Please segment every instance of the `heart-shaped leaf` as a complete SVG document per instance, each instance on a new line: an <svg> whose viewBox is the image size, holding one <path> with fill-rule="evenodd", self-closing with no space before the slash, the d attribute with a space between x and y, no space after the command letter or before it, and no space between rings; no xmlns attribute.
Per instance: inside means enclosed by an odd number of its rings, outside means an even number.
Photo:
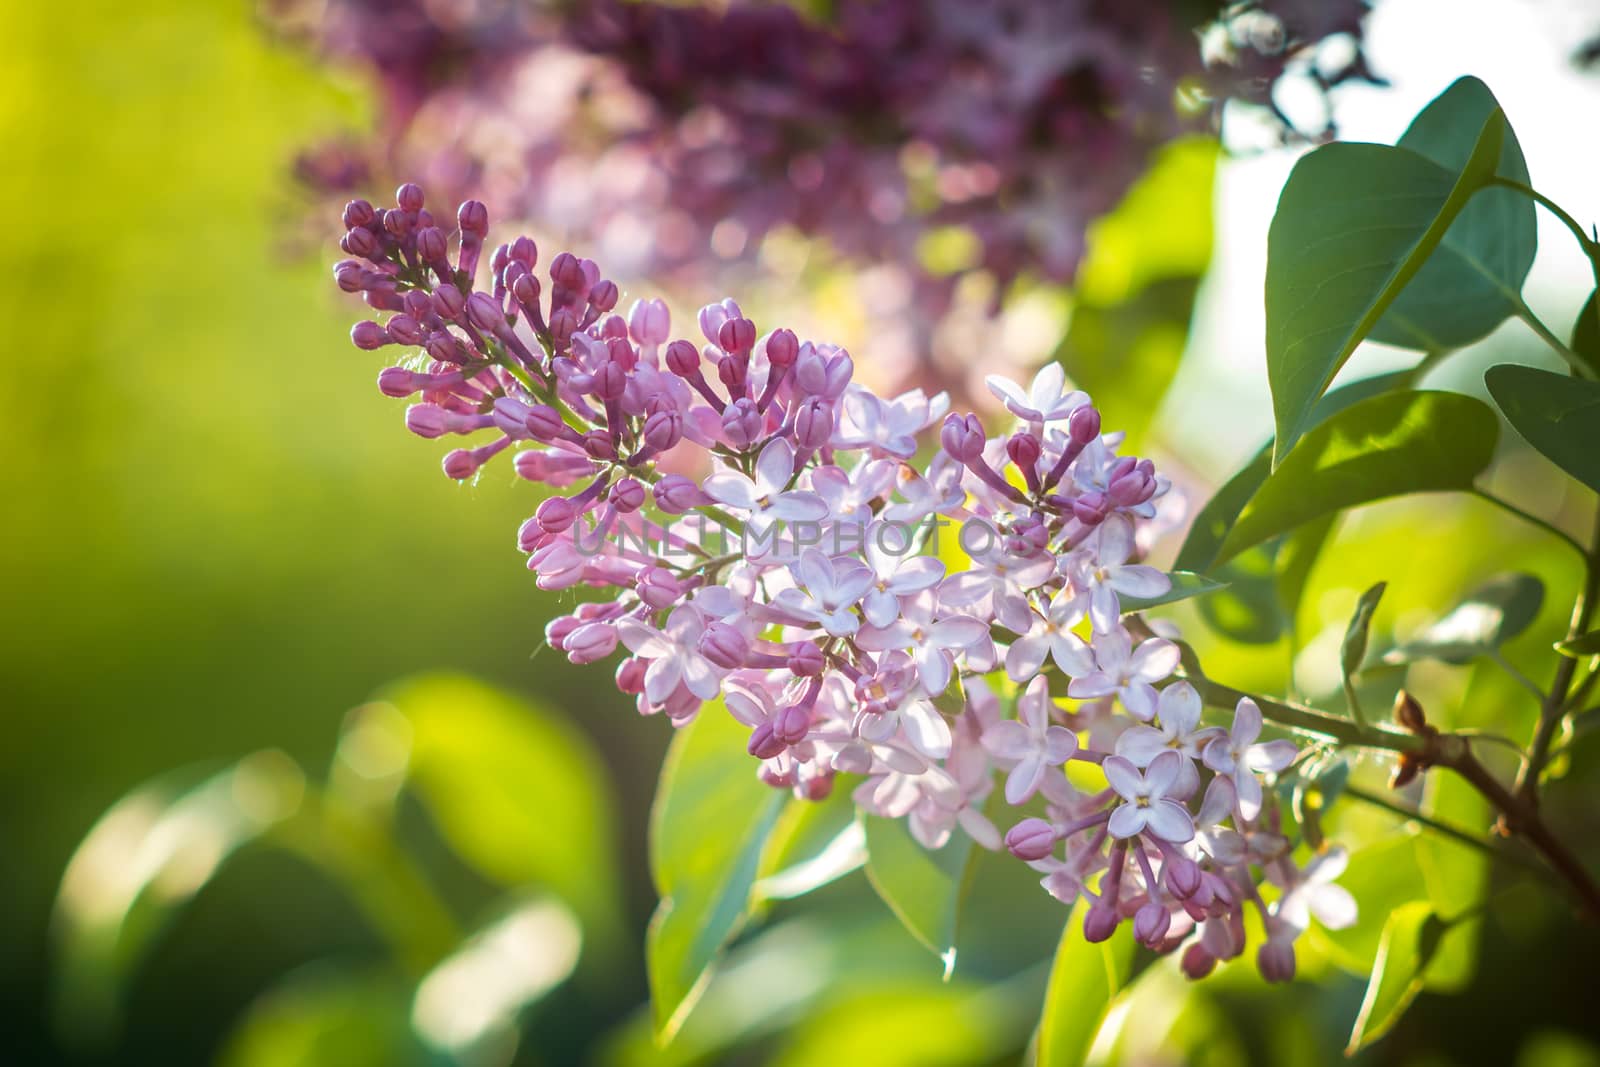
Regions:
<svg viewBox="0 0 1600 1067"><path fill-rule="evenodd" d="M1405 391L1384 394L1356 403L1315 428L1280 466L1264 481L1242 511L1217 553L1220 562L1311 520L1350 507L1406 493L1467 489L1492 458L1499 425L1491 410L1479 400L1459 394L1430 391Z"/></svg>
<svg viewBox="0 0 1600 1067"><path fill-rule="evenodd" d="M1266 292L1266 344L1276 423L1274 466L1280 466L1312 424L1314 407L1344 363L1428 260L1471 198L1493 179L1509 130L1497 107L1480 126L1465 164L1456 172L1406 148L1338 142L1313 151L1298 162L1284 188L1269 232Z"/></svg>
<svg viewBox="0 0 1600 1067"><path fill-rule="evenodd" d="M1600 493L1600 383L1521 365L1504 364L1491 367L1484 376L1489 392L1514 429L1537 451L1581 483Z"/></svg>

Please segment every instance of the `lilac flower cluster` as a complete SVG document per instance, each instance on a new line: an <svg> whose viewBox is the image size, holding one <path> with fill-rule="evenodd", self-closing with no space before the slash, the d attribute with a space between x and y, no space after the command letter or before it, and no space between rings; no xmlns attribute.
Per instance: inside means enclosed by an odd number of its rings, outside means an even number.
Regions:
<svg viewBox="0 0 1600 1067"><path fill-rule="evenodd" d="M329 149L303 160L304 176L337 189L365 183L388 163L461 195L476 195L599 247L628 277L748 259L767 234L786 227L823 240L852 261L911 271L921 313L948 298L956 274L977 269L993 277L998 292L1023 273L1070 281L1083 254L1086 226L1120 199L1162 143L1208 124L1225 99L1273 108L1274 90L1287 77L1322 92L1346 79L1368 77L1359 43L1368 0L1267 0L1233 4L1035 0L855 0L834 5L829 22L808 20L784 3L688 4L625 0L539 6L440 0L330 0L305 27L324 51L371 66L383 90L380 144ZM914 268L924 239L950 226L975 237L973 260L937 276ZM303 3L274 0L280 23L292 26Z"/></svg>
<svg viewBox="0 0 1600 1067"><path fill-rule="evenodd" d="M1123 622L1133 601L1166 595L1170 577L1139 561L1141 540L1170 486L1148 460L1117 455L1121 435L1103 432L1098 411L1049 364L1025 388L996 377L989 385L1017 422L1012 433L992 437L976 416L947 413L948 399L912 391L887 400L853 382L852 356L781 328L762 334L730 299L700 309L700 343L674 337L666 304L641 299L620 315L618 290L592 261L561 252L540 278L536 245L524 236L486 255L487 211L476 201L460 205L455 243L408 184L390 209L350 202L336 280L390 317L356 324L351 337L364 350L396 345L409 355L378 378L386 396L422 398L406 411L407 427L425 437L484 434L488 441L448 453L444 472L461 480L513 446L516 473L551 490L517 536L542 589L586 587L605 596L549 623L548 642L579 664L624 652L615 680L644 713L687 724L714 698L749 731L748 749L765 781L807 799L826 797L840 773L860 779L853 796L861 811L904 820L924 847L942 848L958 828L987 849L1005 848L1040 871L1045 889L1064 901L1086 898L1085 935L1098 941L1130 918L1140 942L1162 951L1184 948L1184 969L1197 976L1244 951L1244 909L1260 907L1269 933L1258 963L1271 980L1293 975L1293 941L1312 913L1334 924L1350 919L1350 899L1329 882L1335 859L1299 872L1261 777L1285 770L1297 753L1290 741L1258 742L1262 716L1249 700L1239 704L1230 731L1201 725L1201 697L1177 672L1178 646ZM1104 787L1076 788L1062 769L1073 762L1100 766ZM1034 810L1001 834L990 814L1010 808ZM1257 888L1264 877L1283 890L1269 906ZM929 457L920 443L936 425L938 446ZM1014 718L1003 713L1003 692L1016 690ZM474 285L485 258L492 284ZM1002 775L1004 806L990 796Z"/></svg>

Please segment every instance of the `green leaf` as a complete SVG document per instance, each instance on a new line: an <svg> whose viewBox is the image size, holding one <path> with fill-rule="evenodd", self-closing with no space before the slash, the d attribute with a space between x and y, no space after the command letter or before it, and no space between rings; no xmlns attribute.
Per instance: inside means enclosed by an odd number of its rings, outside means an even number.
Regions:
<svg viewBox="0 0 1600 1067"><path fill-rule="evenodd" d="M1272 443L1270 439L1247 465L1226 482L1197 515L1174 563L1176 569L1209 573L1218 559L1218 551L1240 513L1272 472ZM1313 421L1318 424L1357 402L1409 384L1413 376L1412 371L1398 371L1357 380L1329 392L1319 402Z"/></svg>
<svg viewBox="0 0 1600 1067"><path fill-rule="evenodd" d="M1390 914L1383 930L1373 971L1346 1050L1351 1055L1372 1044L1393 1028L1424 986L1424 973L1433 959L1448 924L1439 918L1428 903L1417 901L1402 905Z"/></svg>
<svg viewBox="0 0 1600 1067"><path fill-rule="evenodd" d="M609 780L592 745L561 717L532 702L464 676L436 674L404 681L383 694L409 725L409 736L393 739L403 753L409 740L408 784L430 814L443 838L460 857L489 879L508 887L539 885L556 893L581 916L589 939L609 947L619 935L622 921L613 813L608 792ZM352 734L348 730L340 754L344 753Z"/></svg>
<svg viewBox="0 0 1600 1067"><path fill-rule="evenodd" d="M254 1002L229 1037L217 1059L221 1067L424 1067L432 1062L431 1055L410 1029L411 990L398 977L381 973L348 973L320 965L294 972Z"/></svg>
<svg viewBox="0 0 1600 1067"><path fill-rule="evenodd" d="M1436 352L1462 347L1487 335L1518 309L1518 296L1536 254L1536 211L1533 201L1509 188L1486 188L1475 194L1450 226L1438 248L1396 298L1367 338L1373 341ZM1453 174L1467 170L1480 132L1499 108L1491 91L1477 78L1463 76L1419 113L1397 145L1419 154ZM1527 166L1515 134L1505 127L1495 174L1525 185L1530 182Z"/></svg>
<svg viewBox="0 0 1600 1067"><path fill-rule="evenodd" d="M1279 603L1274 576L1274 546L1264 544L1218 566L1217 574L1226 581L1226 587L1200 600L1198 606L1199 613L1210 627L1233 640L1245 644L1270 644L1277 641L1284 631L1286 621Z"/></svg>
<svg viewBox="0 0 1600 1067"><path fill-rule="evenodd" d="M1570 347L1596 376L1600 376L1600 288L1591 293L1574 324L1571 334Z"/></svg>
<svg viewBox="0 0 1600 1067"><path fill-rule="evenodd" d="M1585 658L1595 655L1600 655L1600 630L1596 630L1575 638L1557 643L1554 647L1562 655L1577 659Z"/></svg>
<svg viewBox="0 0 1600 1067"><path fill-rule="evenodd" d="M854 801L845 780L836 782L832 794L820 801L787 805L778 819L762 853L754 895L757 900L794 899L829 884L863 866L866 859L864 832L855 815Z"/></svg>
<svg viewBox="0 0 1600 1067"><path fill-rule="evenodd" d="M1508 129L1498 108L1484 121L1465 166L1457 174L1408 149L1338 142L1313 151L1297 163L1283 191L1269 233L1266 293L1266 340L1276 426L1274 467L1280 466L1312 424L1314 406L1345 362L1412 278L1416 276L1471 197L1493 177Z"/></svg>
<svg viewBox="0 0 1600 1067"><path fill-rule="evenodd" d="M1304 523L1342 509L1401 494L1470 488L1475 477L1491 462L1499 425L1487 405L1473 398L1449 392L1405 391L1379 395L1352 405L1313 429L1290 457L1278 466L1252 497L1217 552L1222 561Z"/></svg>
<svg viewBox="0 0 1600 1067"><path fill-rule="evenodd" d="M947 977L954 970L956 934L962 900L967 887L973 848L972 838L958 828L941 849L926 849L911 836L904 820L882 818L864 814L860 816L864 827L868 857L865 871L872 886L903 925L920 942L943 960Z"/></svg>
<svg viewBox="0 0 1600 1067"><path fill-rule="evenodd" d="M1484 376L1489 392L1514 429L1537 451L1584 485L1600 493L1600 383L1526 366L1504 364L1491 367Z"/></svg>
<svg viewBox="0 0 1600 1067"><path fill-rule="evenodd" d="M1341 668L1347 683L1352 676L1358 672L1365 657L1372 618L1386 589L1386 582L1380 581L1364 592L1359 599L1348 626L1341 648Z"/></svg>
<svg viewBox="0 0 1600 1067"><path fill-rule="evenodd" d="M1052 966L1037 1036L1037 1067L1080 1067L1085 1063L1113 999L1129 980L1135 947L1130 923L1123 923L1109 940L1095 945L1083 940L1081 920L1073 913L1064 928Z"/></svg>
<svg viewBox="0 0 1600 1067"><path fill-rule="evenodd" d="M662 1044L671 1039L694 1006L724 945L740 930L749 915L751 896L764 846L784 803L785 795L759 781L745 751L748 731L728 714L719 701L704 706L694 721L676 733L666 758L651 815L650 853L652 873L660 901L647 932L646 952L656 1036Z"/></svg>
<svg viewBox="0 0 1600 1067"><path fill-rule="evenodd" d="M234 852L280 826L298 811L305 791L301 770L283 753L269 750L252 755L196 785L189 775L173 775L128 793L102 816L76 850L63 875L51 925L56 944L56 1010L60 1032L87 1049L109 1039L120 1025L125 985L178 912L202 889Z"/></svg>
<svg viewBox="0 0 1600 1067"><path fill-rule="evenodd" d="M1338 514L1332 514L1305 524L1281 540L1274 562L1276 590L1285 626L1293 639L1296 632L1298 616L1307 583L1323 548L1331 536L1339 518Z"/></svg>
<svg viewBox="0 0 1600 1067"><path fill-rule="evenodd" d="M1522 573L1511 573L1494 577L1479 586L1447 614L1408 642L1384 655L1385 662L1397 664L1429 659L1460 665L1499 647L1527 629L1536 619L1543 603L1544 586L1536 576Z"/></svg>
<svg viewBox="0 0 1600 1067"><path fill-rule="evenodd" d="M1145 598L1121 597L1121 610L1125 614L1202 596L1225 588L1226 584L1194 572L1175 570L1168 573L1173 585L1168 592L1155 597Z"/></svg>

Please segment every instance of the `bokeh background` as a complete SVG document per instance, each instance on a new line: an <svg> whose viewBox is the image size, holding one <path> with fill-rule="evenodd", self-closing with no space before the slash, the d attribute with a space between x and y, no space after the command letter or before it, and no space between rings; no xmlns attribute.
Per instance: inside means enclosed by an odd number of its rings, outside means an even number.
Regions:
<svg viewBox="0 0 1600 1067"><path fill-rule="evenodd" d="M531 847L549 847L587 869L583 963L497 1035L463 1056L483 1062L1013 1063L1028 1039L1061 911L1036 892L1018 908L993 900L999 931L952 983L874 902L859 874L807 902L776 907L746 940L677 1046L662 1054L650 1048L640 944L653 899L645 861L647 810L670 727L639 718L603 675L539 651L543 623L566 602L536 590L511 537L533 504L506 468L460 487L438 473L439 446L401 432L400 406L371 387L379 362L345 340L357 309L328 282L334 251L307 222L308 200L288 175L305 143L373 121L372 86L269 34L244 1L9 6L0 47L0 174L9 275L0 295L10 348L0 431L0 583L7 607L0 647L0 847L0 1028L9 1063L403 1063L411 1054L396 959L431 919L401 902L389 928L303 850L210 845L168 889L185 907L144 917L143 950L105 964L116 994L74 1001L50 914L70 858L104 813L141 784L162 778L174 792L257 752L250 779L270 791L364 767L382 779L347 715L404 679L443 671L479 679L529 703L508 709L465 682L433 681L498 709L488 719L541 724L513 741L563 755L592 811L485 800L455 782L478 825L464 851L445 820L402 799L396 839L467 929L499 913ZM1391 142L1418 108L1459 74L1476 73L1494 87L1519 134L1536 184L1584 220L1600 216L1600 148L1584 123L1600 106L1596 81L1568 61L1594 20L1584 3L1383 1L1369 23L1369 52L1392 88L1352 88L1338 97L1344 137ZM1394 1034L1362 1057L1383 1064L1600 1064L1590 986L1600 936L1571 922L1559 896L1489 873L1492 893L1451 993L1425 993ZM1269 210L1294 154L1276 149L1222 160L1207 228L1179 198L1146 222L1154 234L1215 234L1213 257L1176 384L1159 412L1129 410L1199 498L1267 435L1270 421L1261 353L1260 282ZM1319 566L1303 604L1296 684L1310 694L1328 688L1339 635L1359 589L1391 579L1386 634L1414 631L1471 582L1496 571L1529 569L1554 590L1572 586L1574 567L1545 541L1472 500L1370 508ZM1245 965L1194 991L1157 972L1132 1002L1121 1062L1335 1063L1363 990L1328 951L1293 988L1266 990ZM1581 257L1545 228L1529 301L1561 333L1587 293ZM1522 503L1579 523L1588 505L1508 441L1496 481ZM1524 735L1532 716L1480 668L1412 680L1492 713L1482 724ZM1288 637L1269 645L1212 640L1210 670L1239 684L1281 687ZM1439 372L1443 383L1466 389L1497 354L1539 360L1536 344L1513 323ZM1577 839L1600 828L1600 815L1582 801L1589 760L1578 744L1551 803ZM1539 665L1565 614L1555 595L1509 654ZM1063 303L1043 301L1005 327L1046 352ZM1351 822L1392 847L1397 831L1368 811ZM1398 366L1398 355L1374 350L1356 359L1352 374ZM559 955L572 915L548 919L547 955ZM870 361L869 324L839 339ZM542 773L507 756L506 783ZM483 1002L494 984L470 984L458 1006ZM1362 900L1381 922L1387 898L1376 888ZM379 859L376 882L405 882Z"/></svg>

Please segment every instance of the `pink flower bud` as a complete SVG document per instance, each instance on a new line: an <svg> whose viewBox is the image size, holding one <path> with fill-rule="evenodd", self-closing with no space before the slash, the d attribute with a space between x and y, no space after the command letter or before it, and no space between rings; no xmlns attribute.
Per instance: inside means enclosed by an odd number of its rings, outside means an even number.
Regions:
<svg viewBox="0 0 1600 1067"><path fill-rule="evenodd" d="M560 533L571 527L578 514L578 507L569 499L562 497L551 497L543 501L536 510L534 518L542 529L548 533Z"/></svg>
<svg viewBox="0 0 1600 1067"><path fill-rule="evenodd" d="M657 451L664 451L676 445L682 436L682 418L680 413L674 409L657 411L647 417L642 434L645 445Z"/></svg>
<svg viewBox="0 0 1600 1067"><path fill-rule="evenodd" d="M539 302L541 290L541 284L537 276L531 273L526 273L517 277L510 287L513 297L521 304L531 308L536 308Z"/></svg>
<svg viewBox="0 0 1600 1067"><path fill-rule="evenodd" d="M747 353L752 349L756 339L756 331L754 323L744 318L729 318L718 328L717 343L727 352L737 354Z"/></svg>
<svg viewBox="0 0 1600 1067"><path fill-rule="evenodd" d="M797 704L782 708L774 718L774 735L789 745L797 744L804 740L811 724L811 712L809 707Z"/></svg>
<svg viewBox="0 0 1600 1067"><path fill-rule="evenodd" d="M523 438L529 434L526 423L530 413L530 407L513 397L498 397L491 408L495 426L503 433L514 440Z"/></svg>
<svg viewBox="0 0 1600 1067"><path fill-rule="evenodd" d="M789 646L786 668L799 677L814 677L821 674L825 666L825 658L821 648L810 642L798 642Z"/></svg>
<svg viewBox="0 0 1600 1067"><path fill-rule="evenodd" d="M730 442L737 448L746 448L762 436L764 425L763 416L753 401L747 398L740 398L729 404L722 416L722 424Z"/></svg>
<svg viewBox="0 0 1600 1067"><path fill-rule="evenodd" d="M616 685L621 692L633 695L642 694L644 689L644 680L648 665L645 661L636 657L629 657L619 664L615 677Z"/></svg>
<svg viewBox="0 0 1600 1067"><path fill-rule="evenodd" d="M700 354L693 344L680 339L672 342L666 347L665 358L668 369L676 375L687 378L692 377L699 372L701 360Z"/></svg>
<svg viewBox="0 0 1600 1067"><path fill-rule="evenodd" d="M568 429L559 412L550 405L536 404L529 407L524 422L524 427L535 440L548 443L564 436Z"/></svg>
<svg viewBox="0 0 1600 1067"><path fill-rule="evenodd" d="M389 210L383 213L383 226L386 231L395 238L402 240L408 236L413 228L413 222L403 210Z"/></svg>
<svg viewBox="0 0 1600 1067"><path fill-rule="evenodd" d="M1099 436L1101 425L1101 416L1094 407L1086 404L1073 411L1068 421L1068 434L1071 441L1080 446L1085 445Z"/></svg>
<svg viewBox="0 0 1600 1067"><path fill-rule="evenodd" d="M832 435L834 420L831 404L817 397L813 397L801 403L795 417L795 442L798 446L815 450L826 446Z"/></svg>
<svg viewBox="0 0 1600 1067"><path fill-rule="evenodd" d="M424 205L424 193L420 186L415 183L408 182L399 186L395 194L397 203L402 210L413 214L421 210Z"/></svg>
<svg viewBox="0 0 1600 1067"><path fill-rule="evenodd" d="M1197 942L1189 946L1182 955L1180 966L1185 975L1192 980L1198 980L1208 976L1215 967L1217 961L1215 956L1201 944Z"/></svg>
<svg viewBox="0 0 1600 1067"><path fill-rule="evenodd" d="M334 276L336 283L341 290L348 293L360 292L363 286L363 277L367 272L365 268L351 260L343 260L334 267Z"/></svg>
<svg viewBox="0 0 1600 1067"><path fill-rule="evenodd" d="M526 553L533 553L540 547L548 535L535 518L530 517L519 526L517 537L519 551Z"/></svg>
<svg viewBox="0 0 1600 1067"><path fill-rule="evenodd" d="M1296 967L1294 947L1291 941L1270 936L1258 951L1257 962L1259 971L1268 983L1287 983L1294 978Z"/></svg>
<svg viewBox="0 0 1600 1067"><path fill-rule="evenodd" d="M1006 449L1008 457L1020 470L1035 470L1042 452L1042 447L1038 438L1030 432L1018 432L1007 441Z"/></svg>
<svg viewBox="0 0 1600 1067"><path fill-rule="evenodd" d="M1041 860L1053 853L1057 838L1054 829L1047 821L1037 818L1028 818L1013 826L1004 838L1007 849L1019 859L1026 861Z"/></svg>
<svg viewBox="0 0 1600 1067"><path fill-rule="evenodd" d="M388 337L395 343L407 346L420 346L426 338L427 332L416 319L406 313L391 318L386 326Z"/></svg>
<svg viewBox="0 0 1600 1067"><path fill-rule="evenodd" d="M390 343L391 339L384 327L371 320L365 320L356 324L351 331L351 338L356 347L366 350L374 350Z"/></svg>
<svg viewBox="0 0 1600 1067"><path fill-rule="evenodd" d="M1103 899L1096 901L1088 910L1085 916L1083 930L1085 940L1091 943L1098 943L1109 939L1115 931L1120 922L1120 917L1115 907Z"/></svg>
<svg viewBox="0 0 1600 1067"><path fill-rule="evenodd" d="M466 302L466 312L468 321L477 329L491 334L507 329L506 316L498 301L488 294L479 292L473 294Z"/></svg>
<svg viewBox="0 0 1600 1067"><path fill-rule="evenodd" d="M798 356L799 346L795 333L787 329L778 329L768 337L765 348L768 359L772 366L780 368L792 365Z"/></svg>
<svg viewBox="0 0 1600 1067"><path fill-rule="evenodd" d="M440 406L432 404L414 404L407 409L405 417L406 426L410 432L426 439L434 439L450 431L451 427L450 413Z"/></svg>
<svg viewBox="0 0 1600 1067"><path fill-rule="evenodd" d="M593 622L577 627L566 637L563 646L571 662L577 664L593 663L611 654L618 644L618 634L615 626L602 622Z"/></svg>
<svg viewBox="0 0 1600 1067"><path fill-rule="evenodd" d="M343 209L342 220L346 229L365 227L371 223L375 217L373 206L367 201L363 199L355 199L348 202Z"/></svg>
<svg viewBox="0 0 1600 1067"><path fill-rule="evenodd" d="M463 361L463 349L454 336L444 329L430 333L423 347L430 357L440 362L458 363Z"/></svg>
<svg viewBox="0 0 1600 1067"><path fill-rule="evenodd" d="M444 319L452 321L459 320L465 312L467 305L467 299L455 285L444 285L433 292L433 301L436 312Z"/></svg>
<svg viewBox="0 0 1600 1067"><path fill-rule="evenodd" d="M1202 882L1200 869L1197 863L1190 858L1174 854L1164 861L1162 876L1167 889L1178 899L1188 899L1198 891Z"/></svg>
<svg viewBox="0 0 1600 1067"><path fill-rule="evenodd" d="M456 480L464 480L476 474L482 462L475 450L455 449L445 455L441 465L447 477Z"/></svg>
<svg viewBox="0 0 1600 1067"><path fill-rule="evenodd" d="M662 478L653 488L653 495L658 507L670 514L682 514L694 508L703 506L712 502L710 497L705 494L694 481L686 476L678 474L669 474Z"/></svg>
<svg viewBox="0 0 1600 1067"><path fill-rule="evenodd" d="M459 228L465 233L473 234L481 240L488 232L488 214L486 206L478 200L466 200L458 207L457 217Z"/></svg>
<svg viewBox="0 0 1600 1067"><path fill-rule="evenodd" d="M587 288L587 283L580 261L569 252L560 252L550 265L550 277L556 285L572 292L579 292Z"/></svg>
<svg viewBox="0 0 1600 1067"><path fill-rule="evenodd" d="M620 295L619 290L615 283L608 280L601 280L589 292L589 305L602 314L611 311L616 305Z"/></svg>
<svg viewBox="0 0 1600 1067"><path fill-rule="evenodd" d="M743 667L751 645L749 638L736 627L722 622L711 622L698 642L699 651L716 666L726 670L734 670Z"/></svg>
<svg viewBox="0 0 1600 1067"><path fill-rule="evenodd" d="M601 400L612 401L619 400L625 392L628 384L628 374L623 365L613 359L604 363L593 376L593 391Z"/></svg>
<svg viewBox="0 0 1600 1067"><path fill-rule="evenodd" d="M363 227L349 230L340 241L340 248L347 254L367 259L375 259L379 257L382 247L378 237L370 230Z"/></svg>
<svg viewBox="0 0 1600 1067"><path fill-rule="evenodd" d="M531 270L537 263L537 248L535 242L527 236L520 236L509 246L508 255L510 260L520 263L526 268Z"/></svg>
<svg viewBox="0 0 1600 1067"><path fill-rule="evenodd" d="M386 396L394 398L403 398L415 394L421 387L416 383L416 374L401 367L390 367L384 369L378 377L378 385L381 392Z"/></svg>
<svg viewBox="0 0 1600 1067"><path fill-rule="evenodd" d="M612 487L609 498L614 507L620 512L629 513L636 511L646 502L646 488L638 481L632 478L623 478Z"/></svg>
<svg viewBox="0 0 1600 1067"><path fill-rule="evenodd" d="M753 732L748 743L748 753L760 759L770 759L779 755L789 746L777 736L771 723L760 723Z"/></svg>
<svg viewBox="0 0 1600 1067"><path fill-rule="evenodd" d="M670 313L665 302L659 299L647 300L636 300L630 308L627 325L632 338L641 345L660 345L666 343L670 329Z"/></svg>
<svg viewBox="0 0 1600 1067"><path fill-rule="evenodd" d="M962 416L951 412L945 419L940 435L941 445L952 457L964 463L981 457L986 441L981 424L975 415Z"/></svg>
<svg viewBox="0 0 1600 1067"><path fill-rule="evenodd" d="M1171 916L1167 909L1155 901L1151 901L1139 908L1134 917L1134 935L1136 940L1147 947L1154 948L1164 939L1171 925Z"/></svg>
<svg viewBox="0 0 1600 1067"><path fill-rule="evenodd" d="M558 650L565 650L565 639L585 623L574 615L563 615L551 620L545 628L545 637L548 644Z"/></svg>
<svg viewBox="0 0 1600 1067"><path fill-rule="evenodd" d="M594 459L602 461L613 461L617 459L617 453L608 433L604 430L593 430L583 436L583 447L587 455Z"/></svg>
<svg viewBox="0 0 1600 1067"><path fill-rule="evenodd" d="M447 256L448 249L444 233L437 227L429 226L418 231L416 238L418 255L427 264L448 267Z"/></svg>
<svg viewBox="0 0 1600 1067"><path fill-rule="evenodd" d="M1081 495L1073 500L1071 505L1074 517L1081 523L1088 526L1097 525L1104 520L1108 505L1105 495L1097 491L1091 491Z"/></svg>

